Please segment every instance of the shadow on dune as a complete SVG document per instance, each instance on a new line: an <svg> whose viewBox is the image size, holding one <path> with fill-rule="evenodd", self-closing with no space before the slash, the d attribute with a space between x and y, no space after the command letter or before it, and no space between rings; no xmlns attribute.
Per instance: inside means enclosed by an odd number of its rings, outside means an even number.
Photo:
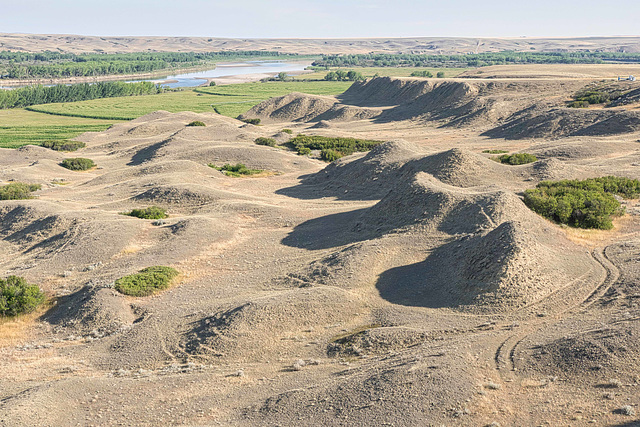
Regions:
<svg viewBox="0 0 640 427"><path fill-rule="evenodd" d="M440 258L445 257L459 243L455 241L437 248L426 260L413 264L392 268L382 273L379 277L376 286L381 297L391 303L406 306L434 308L453 307L459 305L457 301L452 300L451 296L446 294L448 281L446 272L441 271L446 266L440 265Z"/></svg>
<svg viewBox="0 0 640 427"><path fill-rule="evenodd" d="M357 210L329 215L307 221L295 227L292 232L280 242L287 246L312 250L325 249L337 247L377 237L382 233L361 232L358 226L357 221L367 208Z"/></svg>

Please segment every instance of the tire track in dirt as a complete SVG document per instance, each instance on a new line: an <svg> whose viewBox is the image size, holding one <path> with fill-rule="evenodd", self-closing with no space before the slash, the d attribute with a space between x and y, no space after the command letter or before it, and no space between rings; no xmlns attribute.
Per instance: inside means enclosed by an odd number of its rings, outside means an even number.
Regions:
<svg viewBox="0 0 640 427"><path fill-rule="evenodd" d="M518 346L528 337L537 332L544 327L548 327L552 324L556 324L565 319L568 315L575 314L575 310L585 311L605 295L610 288L618 279L620 275L618 268L611 262L606 254L607 247L597 248L590 253L594 260L601 266L605 273L604 278L588 296L576 305L566 310L561 311L555 314L551 322L543 320L531 323L521 333L512 335L506 338L498 347L495 353L494 358L497 370L503 372L508 367L510 371L516 371L515 356Z"/></svg>

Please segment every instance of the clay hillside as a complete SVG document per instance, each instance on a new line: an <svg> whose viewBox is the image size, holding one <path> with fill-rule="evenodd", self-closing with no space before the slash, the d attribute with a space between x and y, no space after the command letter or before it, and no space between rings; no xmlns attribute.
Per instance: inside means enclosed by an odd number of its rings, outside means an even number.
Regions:
<svg viewBox="0 0 640 427"><path fill-rule="evenodd" d="M577 92L601 83L602 78L564 76L560 65L545 76L513 75L513 69L496 69L493 78L424 79L382 77L356 83L336 97L293 93L264 101L239 117L262 120L259 126L212 113L157 112L76 138L87 146L72 154L35 146L0 150L0 182L40 184L29 199L0 201L0 270L41 286L50 305L21 319L0 324L0 425L131 425L414 426L418 425L521 426L638 425L640 413L640 202L630 189L597 200L616 205L609 228L603 218L574 212L574 221L602 221L603 229L583 229L533 211L525 196L541 182L606 177L640 179L640 83L607 81L627 97L609 105L569 108ZM151 295L127 294L122 278L154 265L175 268L169 284ZM319 158L332 153L303 143L313 136L374 141L371 147L327 163ZM476 40L411 40L449 51L473 51ZM96 165L83 172L60 166L67 157L90 158ZM153 206L166 210L167 218L145 219L123 214ZM29 49L32 36L2 35L2 46ZM126 39L124 49L150 48L156 39ZM114 39L85 38L86 46L110 50ZM526 154L523 164L496 161L499 154ZM486 40L483 50L512 46L517 40ZM376 41L351 41L354 50L372 50ZM637 40L610 39L598 44L637 46ZM191 39L188 50L211 49L205 40ZM570 41L533 40L541 49ZM404 50L406 40L392 40L393 50ZM302 41L273 41L285 49ZM299 52L315 49L314 41L305 41ZM251 40L241 46L275 48ZM236 42L215 39L216 49Z"/></svg>

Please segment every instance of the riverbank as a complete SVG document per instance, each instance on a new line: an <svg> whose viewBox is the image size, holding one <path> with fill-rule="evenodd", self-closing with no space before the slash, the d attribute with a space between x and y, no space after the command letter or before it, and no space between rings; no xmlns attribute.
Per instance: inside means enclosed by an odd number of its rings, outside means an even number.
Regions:
<svg viewBox="0 0 640 427"><path fill-rule="evenodd" d="M60 78L40 79L0 79L0 87L7 87L11 88L34 85L62 85L85 83L92 83L112 81L146 80L153 79L154 83L165 84L171 83L177 80L165 77L181 74L200 72L218 68L231 67L252 67L251 63L223 62L203 65L202 66L160 70L156 72L120 75L98 76L91 76ZM220 84L230 84L257 81L267 77L272 77L274 73L263 73L261 78L258 74L234 75L218 77L203 78L202 86L207 85L212 81L220 82ZM285 61L289 64L293 64L309 66L312 61ZM302 72L298 71L290 71L281 70L291 75L298 75ZM246 76L257 76L249 79L242 78ZM228 79L234 77L238 77L238 80ZM305 70L303 72L309 72Z"/></svg>

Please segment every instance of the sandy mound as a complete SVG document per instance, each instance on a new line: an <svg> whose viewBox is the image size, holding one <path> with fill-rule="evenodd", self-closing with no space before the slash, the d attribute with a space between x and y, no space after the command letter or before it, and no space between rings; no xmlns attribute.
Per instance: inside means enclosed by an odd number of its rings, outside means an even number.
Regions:
<svg viewBox="0 0 640 427"><path fill-rule="evenodd" d="M87 286L75 293L60 298L57 305L56 309L46 316L46 320L52 324L56 332L71 332L83 336L87 335L97 339L125 330L132 326L137 317L133 312L126 299L123 295L108 287L92 286Z"/></svg>
<svg viewBox="0 0 640 427"><path fill-rule="evenodd" d="M558 108L538 113L521 112L508 119L505 124L487 131L483 135L496 138L514 139L535 138L554 138L570 136L603 136L635 132L640 130L640 112L630 111Z"/></svg>
<svg viewBox="0 0 640 427"><path fill-rule="evenodd" d="M258 118L265 123L282 122L294 122L299 121L304 122L312 120L333 107L336 102L335 98L293 92L284 96L269 99L260 103L239 117L241 119L254 118Z"/></svg>
<svg viewBox="0 0 640 427"><path fill-rule="evenodd" d="M304 186L308 185L316 187L312 193L315 197L332 196L344 199L380 199L401 182L413 179L414 175L419 172L426 172L445 183L460 187L469 187L507 181L525 173L523 168L503 165L478 154L459 149L454 149L434 154L427 155L416 145L403 141L395 141L381 144L366 154L357 154L343 158L330 164L323 170L304 179L302 186L282 190L282 194L305 198Z"/></svg>
<svg viewBox="0 0 640 427"><path fill-rule="evenodd" d="M229 358L235 361L246 360L262 360L270 354L284 352L289 345L283 338L287 336L294 336L309 330L320 330L314 334L322 333L323 327L348 320L357 309L358 304L348 292L330 287L316 287L285 291L272 298L256 299L236 307L211 315L193 323L193 329L185 336L181 346L188 355L206 359L213 358ZM270 342L269 346L262 346L266 342Z"/></svg>

